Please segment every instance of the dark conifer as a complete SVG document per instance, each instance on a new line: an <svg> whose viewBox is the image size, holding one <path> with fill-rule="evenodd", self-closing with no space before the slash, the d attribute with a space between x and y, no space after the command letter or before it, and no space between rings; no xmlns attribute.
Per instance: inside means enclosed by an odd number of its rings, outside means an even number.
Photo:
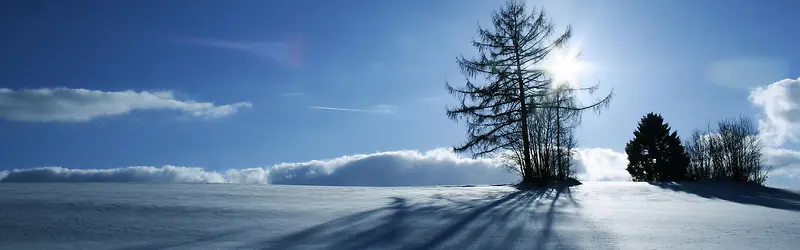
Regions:
<svg viewBox="0 0 800 250"><path fill-rule="evenodd" d="M669 133L671 129L660 114L648 113L640 121L636 131L634 131L634 137L626 146L626 152L628 156L629 163L627 169L634 181L678 181L685 180L689 163L688 156L685 151L676 132Z"/></svg>

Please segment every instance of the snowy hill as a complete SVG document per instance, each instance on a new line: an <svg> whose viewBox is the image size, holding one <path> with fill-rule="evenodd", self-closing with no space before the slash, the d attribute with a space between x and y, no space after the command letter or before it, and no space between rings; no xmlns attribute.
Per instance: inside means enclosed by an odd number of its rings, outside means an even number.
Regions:
<svg viewBox="0 0 800 250"><path fill-rule="evenodd" d="M729 184L694 183L685 185L605 182L592 182L570 188L519 191L508 187L416 187L394 188L285 186L271 185L103 183L3 183L0 189L0 249L499 249L797 249L800 236L800 196L799 192Z"/></svg>

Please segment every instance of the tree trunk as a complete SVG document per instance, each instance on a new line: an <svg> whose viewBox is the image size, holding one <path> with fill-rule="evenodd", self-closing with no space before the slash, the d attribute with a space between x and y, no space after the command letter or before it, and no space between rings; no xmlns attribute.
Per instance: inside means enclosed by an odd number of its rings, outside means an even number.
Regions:
<svg viewBox="0 0 800 250"><path fill-rule="evenodd" d="M527 170L528 176L523 177L524 182L532 180L530 175L533 171L531 164L530 148L530 144L528 126L529 128L528 119L528 109L526 104L525 81L522 73L523 67L520 58L520 50L521 50L519 42L520 31L514 27L512 31L513 36L512 40L515 52L515 62L518 86L519 93L521 122L523 150L524 164Z"/></svg>
<svg viewBox="0 0 800 250"><path fill-rule="evenodd" d="M563 162L562 160L561 135L561 131L562 123L560 117L560 109L556 108L556 143L557 157L556 162L558 174L558 178L561 180L565 179ZM556 103L560 104L560 92L556 96Z"/></svg>

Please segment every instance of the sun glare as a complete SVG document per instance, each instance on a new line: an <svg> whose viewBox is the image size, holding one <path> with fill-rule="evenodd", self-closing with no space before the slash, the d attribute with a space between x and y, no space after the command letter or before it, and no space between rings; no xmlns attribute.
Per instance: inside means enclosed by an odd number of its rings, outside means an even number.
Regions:
<svg viewBox="0 0 800 250"><path fill-rule="evenodd" d="M553 86L559 86L563 84L570 86L579 86L578 79L581 72L585 67L585 63L578 59L579 54L578 50L565 48L566 49L560 49L552 52L550 60L545 69L550 73L554 83Z"/></svg>

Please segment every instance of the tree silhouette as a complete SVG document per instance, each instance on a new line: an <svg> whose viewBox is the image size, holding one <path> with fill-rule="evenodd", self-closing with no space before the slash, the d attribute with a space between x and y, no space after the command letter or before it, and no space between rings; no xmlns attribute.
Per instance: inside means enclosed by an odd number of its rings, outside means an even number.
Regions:
<svg viewBox="0 0 800 250"><path fill-rule="evenodd" d="M669 133L671 129L660 114L648 113L640 121L636 131L634 131L634 138L628 142L625 149L628 156L629 163L626 170L630 173L634 181L681 181L686 179L689 158L676 132Z"/></svg>
<svg viewBox="0 0 800 250"><path fill-rule="evenodd" d="M565 180L573 176L575 172L573 168L573 158L577 144L574 133L580 122L581 116L581 111L552 108L553 109L537 109L530 113L528 125L531 145L531 163L535 178L555 180ZM555 95L532 98L533 102L551 101L566 106L577 105L577 99L572 93L563 90L567 86L561 85L553 90ZM522 177L524 162L521 147L517 147L513 150L506 151L503 158L505 162L504 166L510 170L519 173ZM508 138L509 141L523 141L519 138ZM543 184L547 184L546 180Z"/></svg>
<svg viewBox="0 0 800 250"><path fill-rule="evenodd" d="M550 110L554 109L577 111L599 107L610 102L611 94L597 102L586 106L571 105L564 102L570 98L551 98L559 93L570 93L580 90L594 91L598 86L553 91L552 80L547 71L541 65L543 61L553 50L565 46L572 34L570 26L563 33L554 37L554 27L542 11L527 11L524 2L509 1L499 12L494 13L492 18L493 30L479 28L478 33L480 39L471 42L481 55L473 59L461 57L457 59L458 66L467 79L464 87L456 88L447 83L446 87L449 93L460 100L460 106L446 109L448 117L456 121L465 120L467 124L468 142L453 148L458 152L470 151L475 157L493 153L502 150L509 150L519 153L519 171L525 183L551 178L553 173L535 167L532 154L537 151L531 135L531 122L537 110ZM485 81L477 84L475 80Z"/></svg>
<svg viewBox="0 0 800 250"><path fill-rule="evenodd" d="M759 139L757 125L751 120L743 116L738 119L728 119L719 121L715 130L710 127L704 131L696 130L687 144L690 161L689 175L692 179L701 180L730 180L749 183L762 184L766 181L770 168L764 166L761 152L763 147Z"/></svg>

